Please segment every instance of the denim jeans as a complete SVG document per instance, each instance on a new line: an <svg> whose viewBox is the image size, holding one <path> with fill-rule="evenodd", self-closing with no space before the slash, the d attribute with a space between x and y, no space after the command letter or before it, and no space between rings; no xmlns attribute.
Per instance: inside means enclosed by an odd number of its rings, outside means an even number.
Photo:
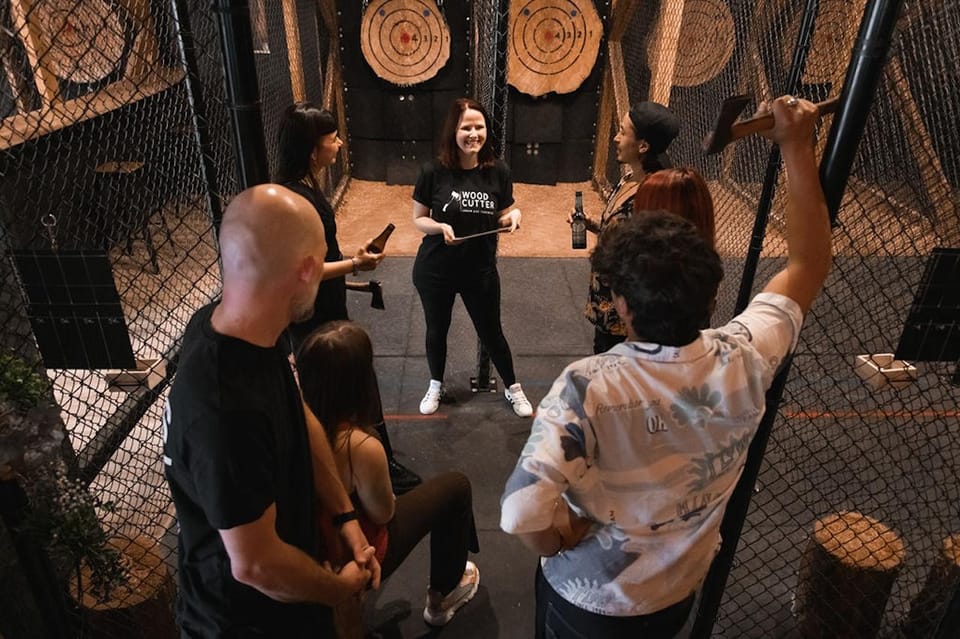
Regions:
<svg viewBox="0 0 960 639"><path fill-rule="evenodd" d="M672 639L683 629L694 603L694 594L677 604L651 614L631 617L615 617L595 614L582 609L566 601L548 584L539 565L536 574L535 592L536 596L536 639Z"/></svg>

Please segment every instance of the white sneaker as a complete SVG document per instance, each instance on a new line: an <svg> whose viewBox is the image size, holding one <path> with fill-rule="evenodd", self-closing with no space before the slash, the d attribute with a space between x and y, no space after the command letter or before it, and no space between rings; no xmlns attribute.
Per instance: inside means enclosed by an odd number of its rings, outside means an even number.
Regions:
<svg viewBox="0 0 960 639"><path fill-rule="evenodd" d="M506 399L511 405L517 416L524 417L528 417L532 415L533 411L532 405L526 397L519 383L515 383L505 390L504 393Z"/></svg>
<svg viewBox="0 0 960 639"><path fill-rule="evenodd" d="M441 381L431 379L430 384L419 406L420 414L429 415L434 413L438 410L439 404L444 394L444 390Z"/></svg>
<svg viewBox="0 0 960 639"><path fill-rule="evenodd" d="M458 586L445 596L438 592L428 588L427 592L426 605L424 609L423 616L426 623L432 626L444 626L452 619L457 610L471 600L478 590L480 575L477 567L472 561L467 561L463 575Z"/></svg>

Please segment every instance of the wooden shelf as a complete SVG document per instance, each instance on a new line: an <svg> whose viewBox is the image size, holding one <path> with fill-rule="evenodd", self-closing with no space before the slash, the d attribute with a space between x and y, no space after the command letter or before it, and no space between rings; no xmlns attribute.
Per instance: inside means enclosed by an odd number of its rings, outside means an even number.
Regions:
<svg viewBox="0 0 960 639"><path fill-rule="evenodd" d="M106 86L96 92L66 101L55 101L37 110L4 118L0 124L0 149L8 149L50 133L110 112L119 108L159 93L179 83L186 75L182 69L160 68L152 68L142 77L136 80L124 79Z"/></svg>

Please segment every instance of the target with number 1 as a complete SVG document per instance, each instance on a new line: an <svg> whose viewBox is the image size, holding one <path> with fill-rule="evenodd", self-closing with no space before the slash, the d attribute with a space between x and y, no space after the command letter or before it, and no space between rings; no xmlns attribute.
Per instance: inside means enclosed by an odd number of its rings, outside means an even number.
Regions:
<svg viewBox="0 0 960 639"><path fill-rule="evenodd" d="M537 96L550 92L567 93L576 90L589 75L596 61L602 36L602 26L592 0L513 0L510 7L507 75L509 83L522 92Z"/></svg>
<svg viewBox="0 0 960 639"><path fill-rule="evenodd" d="M366 60L380 78L401 86L413 85L433 78L446 63L450 54L450 33L445 21L433 0L381 0L370 3L363 15L361 27L361 49Z"/></svg>

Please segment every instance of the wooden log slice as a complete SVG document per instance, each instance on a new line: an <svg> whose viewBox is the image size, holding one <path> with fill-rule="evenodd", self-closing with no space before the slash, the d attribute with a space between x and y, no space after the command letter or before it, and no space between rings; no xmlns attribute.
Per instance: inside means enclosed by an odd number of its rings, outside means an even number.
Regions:
<svg viewBox="0 0 960 639"><path fill-rule="evenodd" d="M810 84L841 84L849 61L853 44L864 7L864 0L820 0L809 52L804 69L803 82ZM791 36L784 38L784 56L785 68L789 68L796 43L796 35L802 16L798 15L796 20L787 32Z"/></svg>
<svg viewBox="0 0 960 639"><path fill-rule="evenodd" d="M702 84L716 77L725 67L729 61L736 43L736 34L733 17L725 0L685 0L677 45L676 58L674 65L673 81L676 86L690 87ZM648 59L655 60L662 58L661 52L649 50L660 45L658 39L651 39L648 50Z"/></svg>
<svg viewBox="0 0 960 639"><path fill-rule="evenodd" d="M90 637L129 637L139 639L174 639L179 636L174 619L173 604L176 594L176 586L158 545L154 540L140 536L133 540L116 538L110 539L110 544L120 552L127 575L126 581L114 589L105 600L100 600L85 590L81 597L78 593L76 580L71 580L71 592L75 600L81 602L86 618L86 629ZM90 584L90 567L82 566L82 583Z"/></svg>
<svg viewBox="0 0 960 639"><path fill-rule="evenodd" d="M511 0L509 12L507 57L507 78L509 83L520 91L533 96L540 96L550 92L569 93L577 89L590 74L596 62L603 33L602 24L592 0Z"/></svg>
<svg viewBox="0 0 960 639"><path fill-rule="evenodd" d="M922 590L912 603L906 620L903 627L903 637L932 637L956 588L960 582L960 534L954 534L944 539L939 553L929 571L926 582Z"/></svg>
<svg viewBox="0 0 960 639"><path fill-rule="evenodd" d="M801 636L805 638L866 639L875 636L879 629L888 597L905 555L905 547L898 534L875 519L856 512L841 512L818 520L814 527L814 533L802 558L798 581L795 611Z"/></svg>
<svg viewBox="0 0 960 639"><path fill-rule="evenodd" d="M366 60L378 77L401 87L421 83L435 76L448 61L450 54L450 33L444 18L433 0L375 0L368 5L361 22L361 50Z"/></svg>
<svg viewBox="0 0 960 639"><path fill-rule="evenodd" d="M119 14L120 9L107 0L38 0L31 5L27 18L36 28L35 36L44 41L40 46L41 53L40 64L62 79L77 83L91 83L105 78L117 69L123 58L127 38Z"/></svg>

